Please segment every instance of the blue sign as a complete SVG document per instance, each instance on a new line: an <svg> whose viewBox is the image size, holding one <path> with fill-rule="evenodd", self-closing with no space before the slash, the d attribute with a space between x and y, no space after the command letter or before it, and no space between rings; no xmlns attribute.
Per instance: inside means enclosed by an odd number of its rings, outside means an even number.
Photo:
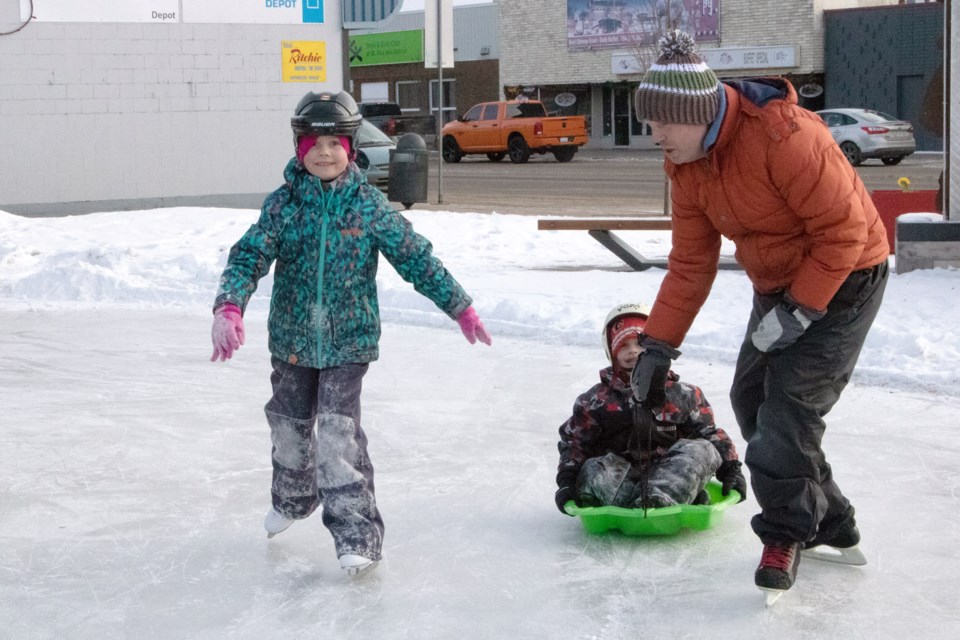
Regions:
<svg viewBox="0 0 960 640"><path fill-rule="evenodd" d="M324 21L323 0L302 0L302 15L303 23L323 23Z"/></svg>

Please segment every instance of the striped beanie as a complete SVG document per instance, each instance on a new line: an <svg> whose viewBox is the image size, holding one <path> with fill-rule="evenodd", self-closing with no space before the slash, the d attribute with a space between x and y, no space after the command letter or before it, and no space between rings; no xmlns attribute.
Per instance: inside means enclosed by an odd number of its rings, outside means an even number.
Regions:
<svg viewBox="0 0 960 640"><path fill-rule="evenodd" d="M635 96L636 113L638 120L672 124L711 124L716 117L719 109L719 92L721 88L717 77L696 52L696 45L691 36L685 32L674 30L660 37L658 44L661 54L642 79Z"/></svg>

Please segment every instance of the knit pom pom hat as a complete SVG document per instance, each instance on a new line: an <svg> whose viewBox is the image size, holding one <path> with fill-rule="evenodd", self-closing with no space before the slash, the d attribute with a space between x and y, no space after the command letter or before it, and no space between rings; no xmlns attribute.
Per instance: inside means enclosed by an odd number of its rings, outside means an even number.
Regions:
<svg viewBox="0 0 960 640"><path fill-rule="evenodd" d="M639 316L632 315L620 318L609 326L608 331L609 350L611 355L611 360L615 362L619 351L630 337L642 334L645 327L646 319Z"/></svg>
<svg viewBox="0 0 960 640"><path fill-rule="evenodd" d="M662 36L658 42L660 56L647 72L635 94L636 115L639 120L670 124L690 124L699 125L712 123L716 117L719 109L719 92L722 88L717 77L696 52L696 45L691 36L685 32L674 30Z"/></svg>

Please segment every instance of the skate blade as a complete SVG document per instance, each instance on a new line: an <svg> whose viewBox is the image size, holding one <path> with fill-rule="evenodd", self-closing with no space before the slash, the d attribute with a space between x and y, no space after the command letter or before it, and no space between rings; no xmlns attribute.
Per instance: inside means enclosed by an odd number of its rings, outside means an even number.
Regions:
<svg viewBox="0 0 960 640"><path fill-rule="evenodd" d="M825 545L819 545L813 548L801 550L802 557L821 561L854 566L862 566L867 564L867 559L857 546L846 548L836 548Z"/></svg>
<svg viewBox="0 0 960 640"><path fill-rule="evenodd" d="M285 527L279 531L267 532L267 538L270 539L281 533L285 531L289 528L290 524L289 526Z"/></svg>
<svg viewBox="0 0 960 640"><path fill-rule="evenodd" d="M358 576L369 572L373 570L378 565L378 561L371 561L370 563L360 566L343 567L344 571L350 576Z"/></svg>
<svg viewBox="0 0 960 640"><path fill-rule="evenodd" d="M770 589L771 588L758 587L765 595L765 603L767 607L773 606L786 592L786 590Z"/></svg>

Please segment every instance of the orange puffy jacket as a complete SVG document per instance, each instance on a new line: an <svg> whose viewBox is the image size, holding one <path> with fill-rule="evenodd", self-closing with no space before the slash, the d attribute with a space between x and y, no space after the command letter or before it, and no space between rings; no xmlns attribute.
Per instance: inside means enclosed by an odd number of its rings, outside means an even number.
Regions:
<svg viewBox="0 0 960 640"><path fill-rule="evenodd" d="M723 85L727 104L715 143L703 159L677 166L665 159L665 169L671 180L673 229L668 271L662 283L644 332L679 347L708 295L716 275L722 234L736 244L736 258L759 293L786 290L800 305L822 311L851 272L877 265L887 259L889 250L884 226L858 174L845 158L819 116L798 106L794 87L784 79L772 78Z"/></svg>

